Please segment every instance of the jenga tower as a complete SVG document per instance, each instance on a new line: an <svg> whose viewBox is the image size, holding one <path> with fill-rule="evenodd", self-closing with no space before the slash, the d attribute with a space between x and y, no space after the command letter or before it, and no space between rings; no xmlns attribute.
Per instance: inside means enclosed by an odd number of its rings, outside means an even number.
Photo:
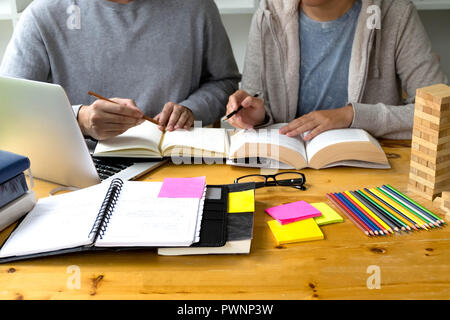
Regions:
<svg viewBox="0 0 450 320"><path fill-rule="evenodd" d="M414 192L432 201L438 195L446 190L450 190L450 87L442 84L432 86L423 88L417 90L415 109L410 172L409 191Z"/></svg>

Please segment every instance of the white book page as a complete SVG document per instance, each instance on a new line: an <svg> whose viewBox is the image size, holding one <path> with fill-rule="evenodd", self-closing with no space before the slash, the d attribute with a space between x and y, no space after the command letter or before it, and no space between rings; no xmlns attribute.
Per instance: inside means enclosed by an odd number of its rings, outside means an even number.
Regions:
<svg viewBox="0 0 450 320"><path fill-rule="evenodd" d="M293 150L302 155L305 160L307 159L304 141L301 136L294 137L290 137L280 134L278 129L285 125L283 124L277 124L266 129L250 130L241 130L233 135L230 135L230 155L234 154L240 148L246 143L255 144L268 144L276 148L279 146ZM265 157L261 153L254 156ZM280 154L275 151L270 153L274 154Z"/></svg>
<svg viewBox="0 0 450 320"><path fill-rule="evenodd" d="M77 247L91 244L92 240L89 235L110 184L99 184L99 185L78 191L56 196L40 199L33 209L24 219L11 235L0 251L0 257L7 257L41 253Z"/></svg>
<svg viewBox="0 0 450 320"><path fill-rule="evenodd" d="M226 152L226 130L217 128L193 128L189 130L182 129L171 132L166 132L161 147L163 151L175 147L186 147L225 154Z"/></svg>
<svg viewBox="0 0 450 320"><path fill-rule="evenodd" d="M173 198L158 198L158 196L162 183L136 182L126 182L123 186L115 208L103 236L98 238L95 245L98 247L126 247L149 246L155 247L160 246L189 246L194 242L197 235L198 216L201 205L201 199Z"/></svg>
<svg viewBox="0 0 450 320"><path fill-rule="evenodd" d="M145 121L140 125L130 129L121 135L99 142L95 150L94 155L122 150L133 149L148 149L159 155L159 145L162 137L162 133L155 124L148 121Z"/></svg>
<svg viewBox="0 0 450 320"><path fill-rule="evenodd" d="M370 141L369 136L364 130L358 129L337 129L335 130L330 130L322 133L315 137L313 140L306 142L306 150L308 159L312 159L317 152L326 147L332 145L340 143L353 142L357 142Z"/></svg>

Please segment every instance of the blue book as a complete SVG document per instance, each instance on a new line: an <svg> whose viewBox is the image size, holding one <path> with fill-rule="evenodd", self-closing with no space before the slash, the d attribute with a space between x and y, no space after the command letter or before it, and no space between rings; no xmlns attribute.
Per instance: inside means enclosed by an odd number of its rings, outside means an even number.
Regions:
<svg viewBox="0 0 450 320"><path fill-rule="evenodd" d="M24 173L22 173L17 176L0 185L0 209L25 194L28 190L28 188Z"/></svg>
<svg viewBox="0 0 450 320"><path fill-rule="evenodd" d="M0 150L0 208L15 200L27 192L28 188L26 182L25 176L23 172L30 168L30 163L29 158Z"/></svg>

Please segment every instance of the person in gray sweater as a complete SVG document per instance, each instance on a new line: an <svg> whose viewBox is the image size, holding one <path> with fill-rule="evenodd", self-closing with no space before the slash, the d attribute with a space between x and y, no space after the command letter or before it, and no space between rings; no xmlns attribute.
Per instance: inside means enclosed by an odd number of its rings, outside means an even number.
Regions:
<svg viewBox="0 0 450 320"><path fill-rule="evenodd" d="M441 70L437 55L432 52L431 44L413 3L407 0L263 0L253 19L243 75L242 89L230 97L226 112L231 113L241 105L245 108L229 120L234 127L245 128L265 126L275 123L289 123L280 129L280 133L290 136L305 134L305 140L309 140L326 130L351 127L364 129L376 137L395 139L410 139L412 134L415 94L418 88L440 83L447 83L447 78ZM402 91L406 93L406 101L402 97Z"/></svg>
<svg viewBox="0 0 450 320"><path fill-rule="evenodd" d="M241 78L232 51L231 46L216 5L213 0L169 0L159 1L137 0L35 0L24 12L15 30L0 67L0 75L60 84L66 91L84 135L100 140L115 136L142 122L143 115L153 117L169 131L193 126L194 120L201 120L204 125L213 124L224 114L229 95L236 91ZM90 97L88 90L112 99L116 104Z"/></svg>

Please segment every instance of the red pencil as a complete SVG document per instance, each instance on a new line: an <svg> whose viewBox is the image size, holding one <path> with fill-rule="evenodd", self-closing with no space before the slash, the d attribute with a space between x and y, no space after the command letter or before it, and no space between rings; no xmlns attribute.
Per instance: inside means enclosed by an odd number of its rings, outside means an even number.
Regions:
<svg viewBox="0 0 450 320"><path fill-rule="evenodd" d="M374 235L373 231L369 228L358 218L353 216L353 213L350 212L346 207L346 206L341 203L339 199L338 199L332 194L326 194L327 198L349 218L358 228L362 230L362 232L368 236Z"/></svg>
<svg viewBox="0 0 450 320"><path fill-rule="evenodd" d="M342 193L340 194L343 196L355 206L359 211L376 225L379 229L379 231L381 231L386 234L389 234L388 230L387 230L380 224L370 215L347 195L348 194Z"/></svg>

